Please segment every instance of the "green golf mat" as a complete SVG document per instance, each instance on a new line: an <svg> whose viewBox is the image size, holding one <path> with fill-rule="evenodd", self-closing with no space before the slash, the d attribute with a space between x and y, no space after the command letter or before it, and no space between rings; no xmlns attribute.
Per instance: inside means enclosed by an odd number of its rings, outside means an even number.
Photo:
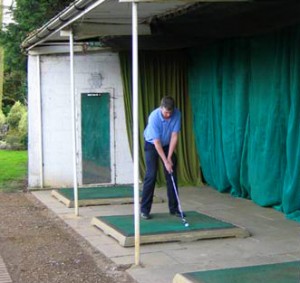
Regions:
<svg viewBox="0 0 300 283"><path fill-rule="evenodd" d="M219 270L214 270L194 272L180 274L176 274L173 280L173 283L255 283L300 283L300 261L294 261L292 262L288 262L272 264L234 268L223 269Z"/></svg>
<svg viewBox="0 0 300 283"><path fill-rule="evenodd" d="M133 203L133 185L123 185L121 186L94 187L78 188L78 205L80 206L101 205L118 204ZM62 188L57 190L52 190L52 196L53 196L63 203L68 207L74 207L74 192L73 188ZM155 196L153 202L163 202L162 199Z"/></svg>
<svg viewBox="0 0 300 283"><path fill-rule="evenodd" d="M161 213L151 214L152 218L148 220L141 219L140 224L140 244L161 242L188 241L211 238L234 237L246 237L250 235L246 230L229 223L216 219L204 214L194 211L186 212L186 219L189 223L189 227L184 226L180 217L177 217L168 213ZM117 215L115 216L106 216L94 217L92 220L92 224L100 229L105 233L113 237L123 246L134 246L134 219L133 215Z"/></svg>

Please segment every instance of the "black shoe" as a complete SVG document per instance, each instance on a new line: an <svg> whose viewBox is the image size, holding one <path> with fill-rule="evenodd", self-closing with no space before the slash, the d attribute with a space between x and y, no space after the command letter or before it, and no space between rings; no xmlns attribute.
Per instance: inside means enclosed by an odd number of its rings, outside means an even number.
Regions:
<svg viewBox="0 0 300 283"><path fill-rule="evenodd" d="M170 214L175 216L178 217L185 217L186 215L183 211L181 216L181 213L178 211L174 211L176 212L170 212Z"/></svg>
<svg viewBox="0 0 300 283"><path fill-rule="evenodd" d="M147 220L151 219L151 216L149 214L145 213L141 213L141 218L145 220Z"/></svg>

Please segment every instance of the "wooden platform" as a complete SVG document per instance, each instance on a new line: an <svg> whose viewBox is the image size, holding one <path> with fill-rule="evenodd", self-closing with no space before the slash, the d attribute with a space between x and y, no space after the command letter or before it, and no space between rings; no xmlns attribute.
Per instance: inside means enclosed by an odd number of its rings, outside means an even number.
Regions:
<svg viewBox="0 0 300 283"><path fill-rule="evenodd" d="M251 283L256 282L289 283L298 283L300 279L300 261L292 261L294 262L289 262L269 264L225 269L193 272L186 273L180 274L176 274L173 280L173 283L230 283L234 282Z"/></svg>
<svg viewBox="0 0 300 283"><path fill-rule="evenodd" d="M78 205L81 206L106 205L119 204L124 204L133 203L133 186L119 186L97 187L93 187L79 188L78 193ZM51 195L64 204L69 208L74 207L74 197L73 188L61 188L63 189L52 190ZM157 203L165 201L161 197L154 196L153 202Z"/></svg>
<svg viewBox="0 0 300 283"><path fill-rule="evenodd" d="M195 211L188 211L186 214L186 219L189 223L189 227L185 227L182 222L181 219L168 213L163 213L151 214L152 218L149 220L145 220L141 219L140 226L140 244L149 244L161 242L188 241L194 241L202 239L233 237L237 237L242 238L250 236L249 232L242 228ZM134 246L134 219L133 215L119 215L115 216L109 216L93 217L91 224L102 230L105 234L109 235L117 240L121 246L127 247Z"/></svg>

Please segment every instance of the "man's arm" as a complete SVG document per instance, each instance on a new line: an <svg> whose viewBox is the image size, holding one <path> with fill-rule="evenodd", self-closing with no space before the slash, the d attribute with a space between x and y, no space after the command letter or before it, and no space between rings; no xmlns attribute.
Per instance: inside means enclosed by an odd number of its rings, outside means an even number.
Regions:
<svg viewBox="0 0 300 283"><path fill-rule="evenodd" d="M178 134L177 132L173 132L171 138L169 146L169 150L167 158L170 164L171 163L172 165L173 167L172 158L173 152L174 152L177 145L178 139Z"/></svg>
<svg viewBox="0 0 300 283"><path fill-rule="evenodd" d="M156 150L158 153L163 162L166 169L169 173L171 173L173 172L172 167L173 165L171 161L171 164L169 160L166 156L162 147L161 143L159 139L155 139L154 141L154 145L156 149Z"/></svg>

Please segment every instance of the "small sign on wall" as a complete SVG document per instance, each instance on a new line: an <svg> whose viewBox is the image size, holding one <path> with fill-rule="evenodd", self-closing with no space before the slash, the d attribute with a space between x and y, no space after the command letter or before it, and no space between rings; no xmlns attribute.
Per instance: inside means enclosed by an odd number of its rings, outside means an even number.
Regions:
<svg viewBox="0 0 300 283"><path fill-rule="evenodd" d="M103 93L87 93L86 95L89 97L99 97L103 95Z"/></svg>

